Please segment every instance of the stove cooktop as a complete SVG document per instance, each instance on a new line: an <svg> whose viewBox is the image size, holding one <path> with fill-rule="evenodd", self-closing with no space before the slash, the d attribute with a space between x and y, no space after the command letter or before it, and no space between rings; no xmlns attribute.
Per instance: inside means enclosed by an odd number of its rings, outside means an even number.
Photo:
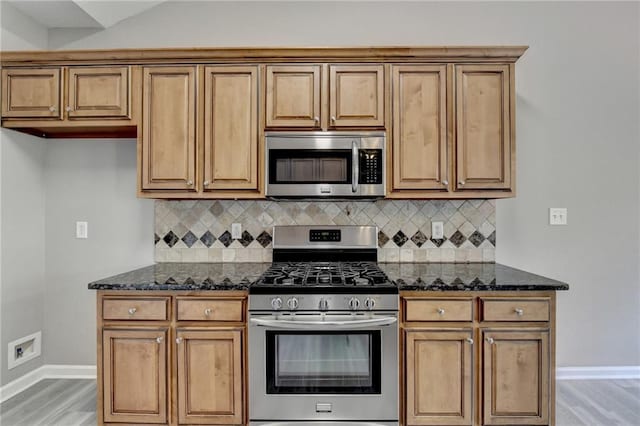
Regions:
<svg viewBox="0 0 640 426"><path fill-rule="evenodd" d="M397 288L375 262L275 262L250 288L250 293L312 293L398 293Z"/></svg>

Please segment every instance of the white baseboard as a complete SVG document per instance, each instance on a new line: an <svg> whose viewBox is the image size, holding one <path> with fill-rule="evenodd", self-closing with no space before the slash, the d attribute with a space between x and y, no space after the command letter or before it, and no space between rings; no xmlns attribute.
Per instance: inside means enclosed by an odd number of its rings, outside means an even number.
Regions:
<svg viewBox="0 0 640 426"><path fill-rule="evenodd" d="M575 380L598 379L640 379L640 366L599 366L597 367L560 367L556 369L556 380Z"/></svg>
<svg viewBox="0 0 640 426"><path fill-rule="evenodd" d="M0 388L0 402L3 402L39 382L44 379L58 378L73 379L96 379L96 366L88 365L49 365L44 365L1 387Z"/></svg>

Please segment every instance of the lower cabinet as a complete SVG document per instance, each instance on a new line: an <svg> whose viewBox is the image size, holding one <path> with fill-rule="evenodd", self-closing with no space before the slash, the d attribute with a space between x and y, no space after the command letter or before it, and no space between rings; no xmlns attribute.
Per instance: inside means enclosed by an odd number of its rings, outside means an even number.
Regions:
<svg viewBox="0 0 640 426"><path fill-rule="evenodd" d="M555 294L551 292L525 295L521 292L506 293L468 292L462 296L453 293L402 292L403 377L404 407L402 418L404 426L437 425L441 426L458 425L478 426L511 425L554 425L555 390L554 361ZM471 315L454 315L463 307L470 307Z"/></svg>
<svg viewBox="0 0 640 426"><path fill-rule="evenodd" d="M167 328L142 330L104 329L102 336L104 422L149 423L167 424Z"/></svg>
<svg viewBox="0 0 640 426"><path fill-rule="evenodd" d="M179 424L242 424L242 362L241 347L242 333L241 329L178 330L176 339L177 349L178 417Z"/></svg>
<svg viewBox="0 0 640 426"><path fill-rule="evenodd" d="M246 327L246 293L229 291L183 294L175 292L108 292L98 291L98 424L225 425L246 425L245 351Z"/></svg>

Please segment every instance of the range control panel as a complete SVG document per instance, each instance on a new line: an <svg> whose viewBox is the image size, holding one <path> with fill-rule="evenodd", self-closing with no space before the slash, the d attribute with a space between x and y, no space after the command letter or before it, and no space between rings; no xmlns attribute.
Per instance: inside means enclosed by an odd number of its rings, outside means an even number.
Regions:
<svg viewBox="0 0 640 426"><path fill-rule="evenodd" d="M341 242L341 231L338 229L311 229L309 232L309 241L314 242Z"/></svg>

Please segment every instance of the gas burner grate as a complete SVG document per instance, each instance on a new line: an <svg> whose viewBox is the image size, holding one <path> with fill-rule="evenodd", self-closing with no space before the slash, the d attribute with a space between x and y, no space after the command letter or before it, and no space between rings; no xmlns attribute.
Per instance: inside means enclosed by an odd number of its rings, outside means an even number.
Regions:
<svg viewBox="0 0 640 426"><path fill-rule="evenodd" d="M375 262L312 262L308 263L296 262L281 262L273 264L262 276L257 285L281 285L285 286L294 285L304 286L311 285L346 286L372 286L378 284L385 284L389 282L385 273L379 268Z"/></svg>

